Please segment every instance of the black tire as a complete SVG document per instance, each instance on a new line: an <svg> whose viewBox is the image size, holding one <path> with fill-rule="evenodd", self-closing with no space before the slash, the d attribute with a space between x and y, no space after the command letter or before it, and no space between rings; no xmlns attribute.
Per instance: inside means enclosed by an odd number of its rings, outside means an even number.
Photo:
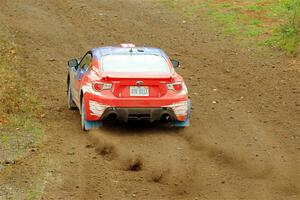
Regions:
<svg viewBox="0 0 300 200"><path fill-rule="evenodd" d="M86 113L84 104L84 100L82 98L81 109L81 127L83 131L87 131L86 128L86 122L85 117Z"/></svg>
<svg viewBox="0 0 300 200"><path fill-rule="evenodd" d="M70 110L74 109L78 108L77 107L72 98L72 92L71 94L70 83L68 86L68 92L67 93L68 97L67 102L68 100L68 107Z"/></svg>

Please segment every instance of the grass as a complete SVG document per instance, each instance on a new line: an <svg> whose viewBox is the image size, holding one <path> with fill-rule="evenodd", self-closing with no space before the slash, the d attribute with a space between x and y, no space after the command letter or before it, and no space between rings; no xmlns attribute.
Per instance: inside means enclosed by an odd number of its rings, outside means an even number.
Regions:
<svg viewBox="0 0 300 200"><path fill-rule="evenodd" d="M284 50L291 54L293 54L299 49L300 41L300 1L298 0L285 0L281 2L281 6L279 10L284 10L285 15L282 16L286 17L284 19L284 23L274 29L272 36L265 42L267 45L272 46L279 47Z"/></svg>
<svg viewBox="0 0 300 200"><path fill-rule="evenodd" d="M171 0L162 0L164 5L173 9L176 9L183 13L183 16L188 19L193 20L198 16L204 17L210 25L227 35L233 35L242 40L261 45L266 45L272 47L278 48L293 55L299 51L300 39L300 0L246 0L242 1L238 0L179 0L175 1Z"/></svg>
<svg viewBox="0 0 300 200"><path fill-rule="evenodd" d="M14 197L20 195L27 198L25 199L38 199L39 194L37 188L42 186L32 187L36 184L34 183L27 189L31 191L24 190L20 191L19 185L14 185L12 180L15 175L15 171L14 167L15 163L24 158L32 148L34 148L41 142L43 135L43 128L41 124L40 117L43 111L42 106L38 101L36 95L27 87L23 78L19 73L15 59L16 55L14 46L2 37L0 35L0 115L0 173L11 181L7 183L4 183L0 189L0 193L7 194L7 199L14 199ZM29 177L29 182L31 182Z"/></svg>
<svg viewBox="0 0 300 200"><path fill-rule="evenodd" d="M23 156L30 147L33 146L41 140L42 134L42 127L37 116L42 112L42 107L38 102L36 97L26 86L17 70L16 64L14 63L15 51L14 47L3 39L0 39L1 48L0 57L0 105L1 103L0 112L0 162L9 161L13 161Z"/></svg>
<svg viewBox="0 0 300 200"><path fill-rule="evenodd" d="M47 172L48 172L47 168L47 164L45 160L41 159L39 165L43 167L38 167L34 173L34 175L33 176L31 172L30 174L23 173L27 170L15 172L14 165L15 164L7 164L5 167L5 177L14 177L8 179L7 183L1 185L0 192L1 197L4 199L17 200L21 199L28 200L34 200L41 199L41 197L43 193L45 185L45 180L47 180L48 176ZM20 175L23 179L26 178L27 184L22 183L18 182ZM15 176L16 172L19 175ZM16 178L16 182L14 182L15 180Z"/></svg>

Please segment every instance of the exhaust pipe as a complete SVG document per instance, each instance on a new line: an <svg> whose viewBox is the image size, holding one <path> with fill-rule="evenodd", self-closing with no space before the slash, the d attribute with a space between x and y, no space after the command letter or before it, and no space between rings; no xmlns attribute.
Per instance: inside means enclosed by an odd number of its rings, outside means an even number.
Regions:
<svg viewBox="0 0 300 200"><path fill-rule="evenodd" d="M167 122L171 121L171 116L167 113L163 113L165 114L162 114L160 118L162 120L160 121Z"/></svg>
<svg viewBox="0 0 300 200"><path fill-rule="evenodd" d="M109 114L106 118L106 120L113 121L118 119L118 115L115 113L113 112Z"/></svg>

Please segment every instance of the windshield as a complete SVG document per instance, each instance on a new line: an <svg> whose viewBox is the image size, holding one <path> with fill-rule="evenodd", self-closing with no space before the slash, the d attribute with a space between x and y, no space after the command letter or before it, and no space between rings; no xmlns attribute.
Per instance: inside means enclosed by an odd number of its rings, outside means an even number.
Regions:
<svg viewBox="0 0 300 200"><path fill-rule="evenodd" d="M105 72L120 72L141 73L147 72L154 73L169 73L170 71L168 65L166 61L163 57L155 55L136 55L132 54L134 55L108 55L103 57L102 60L102 70Z"/></svg>

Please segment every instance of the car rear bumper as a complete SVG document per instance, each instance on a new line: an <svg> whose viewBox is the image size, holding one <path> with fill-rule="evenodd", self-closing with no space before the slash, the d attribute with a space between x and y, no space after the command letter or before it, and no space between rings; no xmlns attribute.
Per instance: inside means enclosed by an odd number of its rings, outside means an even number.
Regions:
<svg viewBox="0 0 300 200"><path fill-rule="evenodd" d="M176 116L173 110L169 108L112 108L110 107L105 110L101 118L102 119L115 119L126 122L129 120L143 120L152 122L161 120L164 121L172 121L176 120Z"/></svg>
<svg viewBox="0 0 300 200"><path fill-rule="evenodd" d="M175 99L174 96L167 96L160 98L118 98L106 96L100 96L88 93L84 93L84 97L86 112L86 116L87 120L93 121L102 120L114 117L125 122L129 120L148 120L151 122L159 120L185 121L187 117L188 107L187 102L189 98L185 95L177 96Z"/></svg>

